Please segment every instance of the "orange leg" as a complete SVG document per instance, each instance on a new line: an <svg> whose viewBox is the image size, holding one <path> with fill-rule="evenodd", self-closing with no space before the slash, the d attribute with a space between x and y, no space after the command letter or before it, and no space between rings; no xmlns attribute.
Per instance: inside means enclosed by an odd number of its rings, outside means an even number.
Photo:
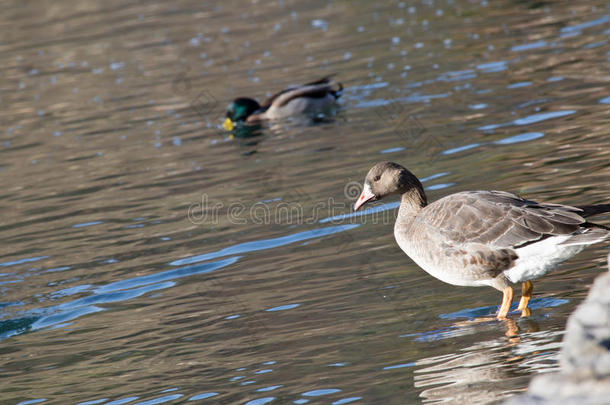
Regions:
<svg viewBox="0 0 610 405"><path fill-rule="evenodd" d="M498 319L506 319L506 317L509 311L513 298L514 292L512 287L510 286L509 286L504 289L503 290L503 297L502 304L498 313L497 316Z"/></svg>
<svg viewBox="0 0 610 405"><path fill-rule="evenodd" d="M521 297L518 309L522 311L522 316L527 316L531 315L531 311L528 307L529 302L532 296L533 290L533 283L529 280L522 283L522 297Z"/></svg>

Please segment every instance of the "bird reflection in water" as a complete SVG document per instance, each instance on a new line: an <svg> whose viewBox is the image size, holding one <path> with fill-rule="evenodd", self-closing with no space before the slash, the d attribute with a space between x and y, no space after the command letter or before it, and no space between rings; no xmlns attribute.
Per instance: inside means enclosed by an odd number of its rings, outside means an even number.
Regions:
<svg viewBox="0 0 610 405"><path fill-rule="evenodd" d="M266 138L266 130L275 136L292 133L295 129L334 122L333 116L321 115L316 117L303 116L289 117L281 119L270 120L252 124L246 123L238 123L229 125L223 124L223 128L230 133L229 138L233 140L239 140L240 147L255 147L261 143ZM256 148L242 154L248 156L257 152ZM333 110L333 115L336 114L337 110Z"/></svg>
<svg viewBox="0 0 610 405"><path fill-rule="evenodd" d="M411 335L418 341L429 341L490 332L503 325L506 337L497 337L460 350L455 353L424 358L415 361L414 387L423 389L420 394L424 403L465 404L481 404L495 402L521 391L527 384L529 375L533 372L551 371L557 367L556 360L561 342L562 331L541 331L537 321L531 318L515 320L509 318L501 321L490 317L480 318L456 322L444 330Z"/></svg>

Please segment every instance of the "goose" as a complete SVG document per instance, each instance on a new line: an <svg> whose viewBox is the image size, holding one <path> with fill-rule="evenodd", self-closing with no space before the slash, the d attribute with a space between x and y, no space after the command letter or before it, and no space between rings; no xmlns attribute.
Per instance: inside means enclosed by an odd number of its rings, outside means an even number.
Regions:
<svg viewBox="0 0 610 405"><path fill-rule="evenodd" d="M461 286L490 286L502 292L504 296L496 318L506 319L513 299L514 291L511 284L522 283L522 295L518 308L523 316L531 315L528 305L533 293L533 280L538 279L554 269L562 262L582 251L586 246L601 242L610 236L610 228L586 221L589 216L610 212L610 204L591 205L578 207L556 204L535 202L505 191L465 191L451 194L429 204L422 185L416 176L401 165L391 162L380 162L373 166L366 176L362 191L354 205L355 212L365 204L395 194L402 196L394 230L394 236L399 246L415 263L432 276L446 283Z"/></svg>
<svg viewBox="0 0 610 405"><path fill-rule="evenodd" d="M233 100L228 106L223 128L230 132L238 123L255 124L265 120L274 120L300 114L312 116L327 112L334 106L337 99L341 96L343 88L339 82L335 88L335 83L329 76L316 81L302 85L285 89L275 94L260 104L252 98L240 97Z"/></svg>

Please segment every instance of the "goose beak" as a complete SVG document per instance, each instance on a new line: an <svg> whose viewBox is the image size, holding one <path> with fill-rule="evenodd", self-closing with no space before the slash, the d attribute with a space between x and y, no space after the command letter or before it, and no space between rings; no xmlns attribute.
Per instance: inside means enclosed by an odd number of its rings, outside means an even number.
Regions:
<svg viewBox="0 0 610 405"><path fill-rule="evenodd" d="M354 205L354 211L358 211L363 205L370 201L374 201L377 199L376 198L369 185L365 183L363 190L360 195L356 201Z"/></svg>
<svg viewBox="0 0 610 405"><path fill-rule="evenodd" d="M235 126L233 122L230 118L226 118L222 126L224 130L229 131L229 132L233 130Z"/></svg>

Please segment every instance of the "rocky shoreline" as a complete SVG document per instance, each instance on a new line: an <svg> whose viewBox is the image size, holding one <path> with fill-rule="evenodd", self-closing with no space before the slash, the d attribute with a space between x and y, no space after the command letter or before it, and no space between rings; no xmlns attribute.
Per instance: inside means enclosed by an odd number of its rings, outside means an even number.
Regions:
<svg viewBox="0 0 610 405"><path fill-rule="evenodd" d="M597 277L586 299L569 318L560 355L560 372L539 375L533 378L526 393L509 399L504 405L549 405L553 404L570 405L587 405L610 404L610 254L609 257L609 272Z"/></svg>

